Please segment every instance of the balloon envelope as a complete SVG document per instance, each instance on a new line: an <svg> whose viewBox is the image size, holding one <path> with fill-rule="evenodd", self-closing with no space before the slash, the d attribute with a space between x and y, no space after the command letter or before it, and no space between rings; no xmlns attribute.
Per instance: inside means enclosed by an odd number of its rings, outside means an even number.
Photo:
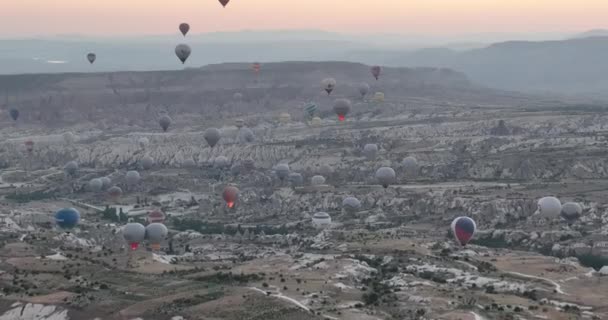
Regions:
<svg viewBox="0 0 608 320"><path fill-rule="evenodd" d="M288 181L290 182L293 187L302 186L304 182L303 176L299 173L290 173L288 177Z"/></svg>
<svg viewBox="0 0 608 320"><path fill-rule="evenodd" d="M357 212L361 208L361 204L359 200L357 198L350 196L352 197L347 197L343 199L342 205L344 209L347 213L353 213Z"/></svg>
<svg viewBox="0 0 608 320"><path fill-rule="evenodd" d="M327 92L328 95L331 94L334 89L336 85L336 80L333 78L326 78L322 80L322 85L323 89Z"/></svg>
<svg viewBox="0 0 608 320"><path fill-rule="evenodd" d="M238 199L239 189L233 186L226 186L223 192L223 198L227 204L228 208L233 208L233 207L235 203Z"/></svg>
<svg viewBox="0 0 608 320"><path fill-rule="evenodd" d="M140 162L142 167L144 170L148 170L152 168L154 166L155 162L153 158L151 156L147 155L143 157Z"/></svg>
<svg viewBox="0 0 608 320"><path fill-rule="evenodd" d="M465 246L472 238L476 230L476 225L473 219L466 217L459 217L454 219L451 225L452 232L456 240L461 246Z"/></svg>
<svg viewBox="0 0 608 320"><path fill-rule="evenodd" d="M117 198L121 196L123 192L121 188L117 186L114 186L110 188L109 187L108 192L107 190L109 196L116 199Z"/></svg>
<svg viewBox="0 0 608 320"><path fill-rule="evenodd" d="M165 132L166 132L170 125L172 121L172 119L167 115L163 115L163 116L159 118L159 124L163 130Z"/></svg>
<svg viewBox="0 0 608 320"><path fill-rule="evenodd" d="M141 178L139 173L137 171L131 170L133 171L128 171L126 174L126 181L129 186L131 186L135 185L139 182Z"/></svg>
<svg viewBox="0 0 608 320"><path fill-rule="evenodd" d="M191 49L188 45L184 44L178 44L175 49L175 53L179 60L184 64L190 55L191 53Z"/></svg>
<svg viewBox="0 0 608 320"><path fill-rule="evenodd" d="M248 128L241 128L239 131L239 141L242 143L250 143L254 141L254 134L252 130Z"/></svg>
<svg viewBox="0 0 608 320"><path fill-rule="evenodd" d="M66 174L71 176L75 175L78 169L78 164L74 161L70 161L65 165L64 170L66 173Z"/></svg>
<svg viewBox="0 0 608 320"><path fill-rule="evenodd" d="M168 229L164 224L158 223L150 223L146 228L146 232L145 236L150 243L151 247L155 250L160 249L160 245L168 233Z"/></svg>
<svg viewBox="0 0 608 320"><path fill-rule="evenodd" d="M372 74L375 78L377 80L378 80L382 70L383 69L379 66L372 66L370 69L370 70Z"/></svg>
<svg viewBox="0 0 608 320"><path fill-rule="evenodd" d="M363 149L363 153L365 157L369 160L374 160L376 157L378 150L378 146L375 144L366 144Z"/></svg>
<svg viewBox="0 0 608 320"><path fill-rule="evenodd" d="M91 53L87 54L87 59L92 65L95 62L96 58L96 54L94 53Z"/></svg>
<svg viewBox="0 0 608 320"><path fill-rule="evenodd" d="M219 0L220 3L223 7L227 7L226 6L229 2L231 0Z"/></svg>
<svg viewBox="0 0 608 320"><path fill-rule="evenodd" d="M575 220L579 218L582 214L582 208L579 203L572 202L568 202L562 205L561 216L565 219L569 221Z"/></svg>
<svg viewBox="0 0 608 320"><path fill-rule="evenodd" d="M318 228L324 228L330 225L331 225L331 220L332 222L330 215L325 212L318 212L313 215L312 222L313 220L313 225Z"/></svg>
<svg viewBox="0 0 608 320"><path fill-rule="evenodd" d="M319 175L316 175L311 178L311 183L313 186L317 186L322 185L325 183L325 178L323 176Z"/></svg>
<svg viewBox="0 0 608 320"><path fill-rule="evenodd" d="M71 229L75 227L78 223L80 219L80 213L76 209L72 208L65 208L61 209L55 213L55 221L58 226L63 229Z"/></svg>
<svg viewBox="0 0 608 320"><path fill-rule="evenodd" d="M122 231L123 233L123 237L130 246L132 250L136 250L140 243L144 241L146 233L146 228L142 224L138 223L129 223L124 226Z"/></svg>
<svg viewBox="0 0 608 320"><path fill-rule="evenodd" d="M98 178L94 178L89 181L88 186L89 190L93 192L98 192L102 190L103 184L102 180Z"/></svg>
<svg viewBox="0 0 608 320"><path fill-rule="evenodd" d="M220 131L216 128L208 128L204 133L203 137L205 139L209 146L213 148L219 141L221 139L221 135Z"/></svg>
<svg viewBox="0 0 608 320"><path fill-rule="evenodd" d="M344 121L347 114L350 112L352 104L350 100L343 98L335 99L333 108L334 112L338 115L339 121Z"/></svg>
<svg viewBox="0 0 608 320"><path fill-rule="evenodd" d="M359 86L358 90L362 97L364 97L368 94L370 90L370 86L366 83L361 83Z"/></svg>
<svg viewBox="0 0 608 320"><path fill-rule="evenodd" d="M380 167L376 172L375 176L379 183L386 189L389 185L394 183L396 179L396 175L394 170L392 168L388 167Z"/></svg>
<svg viewBox="0 0 608 320"><path fill-rule="evenodd" d="M186 35L190 29L190 27L188 23L182 23L179 25L179 29L183 36L187 36Z"/></svg>
<svg viewBox="0 0 608 320"><path fill-rule="evenodd" d="M282 163L275 166L275 171L280 180L283 180L289 176L290 170L289 165L285 163Z"/></svg>
<svg viewBox="0 0 608 320"><path fill-rule="evenodd" d="M16 109L10 109L9 113L11 117L15 122L19 117L20 112Z"/></svg>
<svg viewBox="0 0 608 320"><path fill-rule="evenodd" d="M541 198L538 202L538 210L541 217L548 218L552 218L557 217L561 214L562 206L560 200L555 197L550 196Z"/></svg>

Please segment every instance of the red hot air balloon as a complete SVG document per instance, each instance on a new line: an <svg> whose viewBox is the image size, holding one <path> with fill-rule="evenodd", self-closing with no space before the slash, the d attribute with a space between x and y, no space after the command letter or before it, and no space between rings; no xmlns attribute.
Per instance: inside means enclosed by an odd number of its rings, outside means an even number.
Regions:
<svg viewBox="0 0 608 320"><path fill-rule="evenodd" d="M253 63L251 67L253 71L257 74L260 72L261 68L261 64L257 62L256 62L254 63Z"/></svg>
<svg viewBox="0 0 608 320"><path fill-rule="evenodd" d="M187 36L186 35L190 29L190 27L188 23L182 23L179 25L179 29L183 36Z"/></svg>
<svg viewBox="0 0 608 320"><path fill-rule="evenodd" d="M231 0L219 0L219 1L222 5L223 7L227 7L226 6L229 2Z"/></svg>
<svg viewBox="0 0 608 320"><path fill-rule="evenodd" d="M158 210L152 210L154 211L149 212L147 217L148 223L163 223L165 220L165 215L162 211Z"/></svg>
<svg viewBox="0 0 608 320"><path fill-rule="evenodd" d="M476 230L476 225L473 219L466 217L459 217L454 219L451 225L452 231L456 240L461 246L465 246L472 238Z"/></svg>
<svg viewBox="0 0 608 320"><path fill-rule="evenodd" d="M233 208L233 207L235 203L238 199L239 189L233 186L226 186L223 192L223 199L226 201L228 208Z"/></svg>
<svg viewBox="0 0 608 320"><path fill-rule="evenodd" d="M379 66L372 66L371 68L371 72L373 76L374 76L376 80L378 80L382 70L383 69Z"/></svg>
<svg viewBox="0 0 608 320"><path fill-rule="evenodd" d="M33 151L34 147L34 142L32 140L28 140L24 142L24 144L26 148L26 149L30 154Z"/></svg>

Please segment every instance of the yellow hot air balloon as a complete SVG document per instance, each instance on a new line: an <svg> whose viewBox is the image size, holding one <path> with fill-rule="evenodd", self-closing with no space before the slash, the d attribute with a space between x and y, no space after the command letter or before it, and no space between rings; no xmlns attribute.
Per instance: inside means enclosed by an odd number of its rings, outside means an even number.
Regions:
<svg viewBox="0 0 608 320"><path fill-rule="evenodd" d="M311 125L314 126L320 126L321 124L321 118L316 116L317 117L313 117L311 121Z"/></svg>
<svg viewBox="0 0 608 320"><path fill-rule="evenodd" d="M290 122L291 120L291 115L288 113L284 113L286 112L282 113L281 113L279 117L279 122L282 124L286 124Z"/></svg>
<svg viewBox="0 0 608 320"><path fill-rule="evenodd" d="M385 98L385 96L383 92L376 92L373 99L376 102L384 102Z"/></svg>

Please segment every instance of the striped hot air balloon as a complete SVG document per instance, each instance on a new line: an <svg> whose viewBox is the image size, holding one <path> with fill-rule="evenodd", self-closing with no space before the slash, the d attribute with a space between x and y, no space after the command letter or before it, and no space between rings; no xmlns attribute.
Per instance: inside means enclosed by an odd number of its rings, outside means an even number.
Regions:
<svg viewBox="0 0 608 320"><path fill-rule="evenodd" d="M451 225L452 232L456 240L461 246L465 246L472 238L476 230L476 224L474 220L468 217L459 217L454 219Z"/></svg>
<svg viewBox="0 0 608 320"><path fill-rule="evenodd" d="M317 111L318 108L316 104L312 103L309 103L304 109L305 114L307 119L312 119Z"/></svg>

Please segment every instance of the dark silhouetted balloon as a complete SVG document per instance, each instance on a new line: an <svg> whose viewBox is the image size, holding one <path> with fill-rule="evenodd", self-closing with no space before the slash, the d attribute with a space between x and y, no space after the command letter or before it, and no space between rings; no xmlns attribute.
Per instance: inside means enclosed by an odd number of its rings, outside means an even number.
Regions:
<svg viewBox="0 0 608 320"><path fill-rule="evenodd" d="M253 142L255 138L254 134L252 130L248 128L241 128L239 131L238 138L241 143L251 143Z"/></svg>
<svg viewBox="0 0 608 320"><path fill-rule="evenodd" d="M361 202L356 198L351 196L343 199L342 206L347 213L355 213L359 211L361 207Z"/></svg>
<svg viewBox="0 0 608 320"><path fill-rule="evenodd" d="M11 117L14 121L17 121L18 117L19 119L20 112L16 109L10 109L9 113Z"/></svg>
<svg viewBox="0 0 608 320"><path fill-rule="evenodd" d="M568 221L571 222L579 218L582 214L582 208L579 203L571 202L567 202L562 205L561 216Z"/></svg>
<svg viewBox="0 0 608 320"><path fill-rule="evenodd" d="M459 217L454 219L451 225L452 232L456 240L461 246L465 246L472 238L476 230L476 225L474 220L468 217Z"/></svg>
<svg viewBox="0 0 608 320"><path fill-rule="evenodd" d="M163 115L163 116L159 118L159 124L163 130L165 132L166 132L172 122L172 119L167 115Z"/></svg>
<svg viewBox="0 0 608 320"><path fill-rule="evenodd" d="M221 132L216 128L208 128L204 133L204 138L208 144L212 148L218 143L221 138Z"/></svg>
<svg viewBox="0 0 608 320"><path fill-rule="evenodd" d="M220 3L223 7L227 7L226 6L229 2L231 0L219 0Z"/></svg>
<svg viewBox="0 0 608 320"><path fill-rule="evenodd" d="M382 70L383 69L379 66L372 66L370 70L375 79L378 80Z"/></svg>
<svg viewBox="0 0 608 320"><path fill-rule="evenodd" d="M87 56L87 60L91 63L89 64L93 64L95 62L96 58L96 54L94 53L88 53Z"/></svg>
<svg viewBox="0 0 608 320"><path fill-rule="evenodd" d="M384 188L388 188L388 186L394 183L396 179L396 175L394 170L392 168L388 167L380 167L376 172L375 176L378 181Z"/></svg>
<svg viewBox="0 0 608 320"><path fill-rule="evenodd" d="M184 64L190 55L191 53L191 49L188 45L184 44L178 44L175 49L175 53L179 60Z"/></svg>
<svg viewBox="0 0 608 320"><path fill-rule="evenodd" d="M63 229L71 229L75 227L78 223L80 219L80 213L76 209L72 208L63 208L55 213L55 221L58 226Z"/></svg>
<svg viewBox="0 0 608 320"><path fill-rule="evenodd" d="M323 88L327 93L329 96L335 88L336 84L336 80L333 78L326 78L322 80L322 86Z"/></svg>
<svg viewBox="0 0 608 320"><path fill-rule="evenodd" d="M168 229L164 224L158 223L150 223L146 228L146 233L145 237L149 240L150 246L153 250L160 250L160 246L162 242L168 234Z"/></svg>
<svg viewBox="0 0 608 320"><path fill-rule="evenodd" d="M179 29L183 36L187 36L186 35L190 29L190 27L188 23L182 23L179 25Z"/></svg>

